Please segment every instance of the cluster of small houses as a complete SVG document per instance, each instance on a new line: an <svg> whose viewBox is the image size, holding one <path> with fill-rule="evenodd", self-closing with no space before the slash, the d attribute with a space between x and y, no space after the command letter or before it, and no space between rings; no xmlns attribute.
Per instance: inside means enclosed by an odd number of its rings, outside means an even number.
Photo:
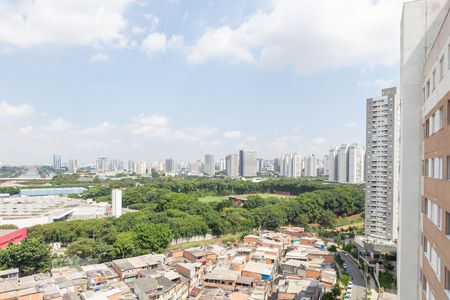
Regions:
<svg viewBox="0 0 450 300"><path fill-rule="evenodd" d="M104 300L203 299L261 300L270 298L287 299L318 300L324 291L331 288L336 283L336 272L333 267L334 261L334 254L326 250L323 241L313 236L305 234L302 228L290 227L281 232L261 232L257 235L247 235L241 244L224 246L214 245L172 251L167 254L150 254L137 257L120 259L107 263L88 265L77 268L64 267L52 269L50 273L19 277L19 270L15 269L0 271L0 300L12 299L25 300Z"/></svg>

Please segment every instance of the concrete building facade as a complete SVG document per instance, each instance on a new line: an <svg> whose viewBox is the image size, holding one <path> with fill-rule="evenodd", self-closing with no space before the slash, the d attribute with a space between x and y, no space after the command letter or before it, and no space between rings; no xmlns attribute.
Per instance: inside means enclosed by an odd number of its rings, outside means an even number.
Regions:
<svg viewBox="0 0 450 300"><path fill-rule="evenodd" d="M226 156L226 173L227 177L235 178L239 177L239 156L236 154L230 154Z"/></svg>
<svg viewBox="0 0 450 300"><path fill-rule="evenodd" d="M204 172L207 176L212 177L215 175L215 158L213 154L206 154L204 158Z"/></svg>
<svg viewBox="0 0 450 300"><path fill-rule="evenodd" d="M399 171L400 113L400 100L397 92L397 88L392 88L382 89L382 96L367 99L366 150L367 148L366 163L366 184L365 207L365 236L373 238L394 241L398 238L398 211Z"/></svg>
<svg viewBox="0 0 450 300"><path fill-rule="evenodd" d="M286 177L296 178L300 178L302 174L302 156L297 153L289 153L291 154L286 154L281 157L279 161L280 161L280 175Z"/></svg>
<svg viewBox="0 0 450 300"><path fill-rule="evenodd" d="M400 300L434 299L438 300L450 298L450 200L449 196L450 192L450 83L450 1L426 0L418 0L404 3L401 27L401 96L402 114L401 163L400 176L401 176L398 260L398 296Z"/></svg>
<svg viewBox="0 0 450 300"><path fill-rule="evenodd" d="M252 150L240 150L239 153L239 175L243 177L255 177L257 174L257 163L256 152Z"/></svg>

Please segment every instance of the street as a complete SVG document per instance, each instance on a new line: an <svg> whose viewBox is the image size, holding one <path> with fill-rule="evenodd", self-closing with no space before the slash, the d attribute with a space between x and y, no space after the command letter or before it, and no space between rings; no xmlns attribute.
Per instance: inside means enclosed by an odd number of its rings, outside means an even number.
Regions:
<svg viewBox="0 0 450 300"><path fill-rule="evenodd" d="M356 263L351 259L344 253L340 252L342 258L347 266L348 270L352 278L353 285L352 292L352 298L350 299L357 300L364 300L366 295L366 285L363 274L362 273L359 269Z"/></svg>

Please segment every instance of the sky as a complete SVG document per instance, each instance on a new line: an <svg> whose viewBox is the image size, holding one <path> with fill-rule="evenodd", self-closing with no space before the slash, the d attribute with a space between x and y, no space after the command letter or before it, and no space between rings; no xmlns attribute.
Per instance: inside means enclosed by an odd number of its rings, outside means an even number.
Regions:
<svg viewBox="0 0 450 300"><path fill-rule="evenodd" d="M148 161L172 158L179 160L201 159L205 153L215 153L217 158L244 149L255 149L258 157L271 158L290 152L321 156L342 143L365 143L365 98L379 95L382 88L399 85L399 35L402 0L113 0L2 0L0 4L0 162L12 164L49 164L53 153L61 154L63 162L74 158L82 162L90 162L101 156Z"/></svg>

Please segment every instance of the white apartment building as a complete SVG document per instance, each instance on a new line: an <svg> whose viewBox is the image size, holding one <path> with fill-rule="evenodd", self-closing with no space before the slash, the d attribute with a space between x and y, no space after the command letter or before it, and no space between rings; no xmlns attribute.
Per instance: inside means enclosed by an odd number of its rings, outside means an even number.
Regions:
<svg viewBox="0 0 450 300"><path fill-rule="evenodd" d="M328 176L329 175L330 165L329 155L324 155L323 162L323 174L324 176Z"/></svg>
<svg viewBox="0 0 450 300"><path fill-rule="evenodd" d="M70 173L77 173L78 167L78 163L77 159L70 159L68 163L68 168Z"/></svg>
<svg viewBox="0 0 450 300"><path fill-rule="evenodd" d="M206 154L204 158L204 174L205 174L210 177L213 177L215 174L215 158L213 154Z"/></svg>
<svg viewBox="0 0 450 300"><path fill-rule="evenodd" d="M338 148L333 148L329 150L328 160L329 158L329 181L333 182L337 182L338 178Z"/></svg>
<svg viewBox="0 0 450 300"><path fill-rule="evenodd" d="M286 177L298 178L301 177L302 171L302 156L297 153L289 153L291 154L286 154L281 156L280 161L280 175Z"/></svg>
<svg viewBox="0 0 450 300"><path fill-rule="evenodd" d="M230 154L226 156L226 173L227 177L234 178L238 178L239 176L239 156L236 154Z"/></svg>
<svg viewBox="0 0 450 300"><path fill-rule="evenodd" d="M305 159L305 176L310 177L316 177L317 175L317 162L315 157L314 154L309 156Z"/></svg>
<svg viewBox="0 0 450 300"><path fill-rule="evenodd" d="M398 222L399 154L398 150L400 138L400 103L397 93L397 88L392 88L382 89L382 96L367 99L366 150L367 148L366 171L365 219L365 235L368 237L392 241L396 240L398 235Z"/></svg>
<svg viewBox="0 0 450 300"><path fill-rule="evenodd" d="M337 157L338 157L337 162L338 160L337 173L337 181L340 183L347 183L348 181L348 146L347 144L343 144L338 150Z"/></svg>
<svg viewBox="0 0 450 300"><path fill-rule="evenodd" d="M365 174L364 170L365 164L365 146L358 144L351 144L348 148L348 183L363 183L365 180Z"/></svg>

